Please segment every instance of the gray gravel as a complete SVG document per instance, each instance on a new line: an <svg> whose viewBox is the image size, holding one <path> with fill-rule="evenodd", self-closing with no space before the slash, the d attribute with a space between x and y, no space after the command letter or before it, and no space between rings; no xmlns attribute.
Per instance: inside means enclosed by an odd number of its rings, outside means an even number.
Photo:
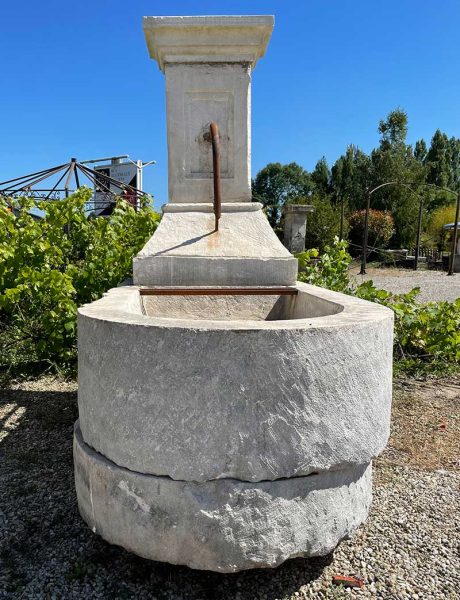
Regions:
<svg viewBox="0 0 460 600"><path fill-rule="evenodd" d="M146 561L108 544L87 529L78 514L73 486L71 444L73 424L77 414L75 384L64 384L44 379L0 392L0 512L0 598L67 599L132 599L233 600L317 598L460 599L460 563L456 549L459 541L460 499L458 492L460 474L446 471L430 472L395 466L379 461L376 466L374 499L370 518L352 539L343 543L334 553L321 559L309 560L295 559L274 570L260 570L231 575L222 575ZM331 586L333 573L358 576L365 580L365 587L359 591Z"/></svg>
<svg viewBox="0 0 460 600"><path fill-rule="evenodd" d="M415 287L420 287L421 291L419 298L423 302L444 300L453 301L460 297L460 273L449 277L444 271L424 270L412 271L408 269L384 268L377 268L369 267L365 276L356 275L358 269L354 269L354 277L357 283L371 279L378 288L385 289L394 293L404 293L408 292Z"/></svg>

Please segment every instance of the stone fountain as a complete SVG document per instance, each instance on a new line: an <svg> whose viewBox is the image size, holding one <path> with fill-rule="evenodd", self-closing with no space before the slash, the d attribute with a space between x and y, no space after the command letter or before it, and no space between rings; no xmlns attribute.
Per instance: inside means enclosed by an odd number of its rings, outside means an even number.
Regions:
<svg viewBox="0 0 460 600"><path fill-rule="evenodd" d="M389 435L392 367L392 312L384 307L296 281L297 261L276 238L258 203L251 202L250 171L250 86L252 69L265 51L274 25L272 16L222 16L218 17L145 17L144 30L149 51L166 76L169 169L169 201L158 229L133 262L134 285L112 289L103 298L79 309L79 414L74 441L75 477L80 512L90 527L108 541L149 559L223 572L275 566L292 557L326 555L366 519L371 499L371 460L383 450ZM220 132L220 169L216 172L209 123L216 123ZM215 176L220 175L222 202L218 215L215 209Z"/></svg>

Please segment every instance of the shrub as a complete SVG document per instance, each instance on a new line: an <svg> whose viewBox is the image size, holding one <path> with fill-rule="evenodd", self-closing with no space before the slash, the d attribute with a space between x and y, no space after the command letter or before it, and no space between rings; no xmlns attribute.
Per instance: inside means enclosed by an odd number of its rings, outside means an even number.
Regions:
<svg viewBox="0 0 460 600"><path fill-rule="evenodd" d="M82 188L67 199L60 201L38 202L28 199L10 200L0 199L0 335L0 351L3 365L19 356L28 356L30 360L45 361L68 367L74 360L76 353L76 318L78 306L101 297L104 292L117 285L129 276L133 257L155 230L160 217L144 202L138 213L124 200L118 201L112 215L107 218L86 218L85 206L91 195L90 189ZM35 221L30 212L33 208L42 210L42 219Z"/></svg>
<svg viewBox="0 0 460 600"><path fill-rule="evenodd" d="M299 265L303 272L299 274L299 280L352 295L387 306L395 312L394 353L398 366L409 371L422 371L428 369L442 373L449 369L460 369L460 298L453 302L438 302L420 303L417 299L420 289L415 287L410 293L398 295L376 288L371 280L356 286L347 275L351 258L347 251L347 244L336 239L333 245L326 248L324 253L316 261L311 259L319 256L316 249L298 255Z"/></svg>
<svg viewBox="0 0 460 600"><path fill-rule="evenodd" d="M340 210L333 207L327 196L321 196L315 195L304 199L300 203L311 204L314 208L313 214L308 216L306 227L306 246L312 248L317 248L322 251L326 246L330 245L334 242L334 238L338 235L340 227Z"/></svg>
<svg viewBox="0 0 460 600"><path fill-rule="evenodd" d="M380 248L386 248L395 231L394 220L391 214L387 211L382 211L371 209L369 210L368 231L368 243L369 247ZM349 239L352 244L362 247L365 218L365 210L361 210L352 213L349 218Z"/></svg>
<svg viewBox="0 0 460 600"><path fill-rule="evenodd" d="M348 268L352 259L347 250L348 245L346 241L339 241L337 236L331 245L325 247L324 252L320 255L318 249L311 249L297 255L299 263L299 272L298 279L303 282L341 292L349 292L350 284L348 273Z"/></svg>
<svg viewBox="0 0 460 600"><path fill-rule="evenodd" d="M359 297L386 305L394 311L395 315L395 357L413 369L419 369L424 364L434 366L442 372L446 367L460 366L460 298L453 302L446 301L422 303L418 302L417 297L420 292L420 288L415 288L406 294L394 295L383 290L378 290L370 280L353 289L353 293Z"/></svg>
<svg viewBox="0 0 460 600"><path fill-rule="evenodd" d="M444 225L455 221L455 216L456 207L455 203L448 206L441 207L433 211L428 227L428 232L440 251L448 250L449 240L449 232L444 229Z"/></svg>

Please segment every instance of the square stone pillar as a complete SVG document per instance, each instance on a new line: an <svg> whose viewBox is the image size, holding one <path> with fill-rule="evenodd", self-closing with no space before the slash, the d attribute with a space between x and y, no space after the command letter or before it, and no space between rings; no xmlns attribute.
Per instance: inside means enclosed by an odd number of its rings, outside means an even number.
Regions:
<svg viewBox="0 0 460 600"><path fill-rule="evenodd" d="M205 17L144 17L143 25L150 56L157 61L166 78L168 154L169 172L169 203L210 203L213 198L213 183L212 154L209 127L214 120L219 128L221 144L221 168L222 198L224 202L251 201L250 94L251 72L256 62L265 52L273 27L273 16L209 16Z"/></svg>
<svg viewBox="0 0 460 600"><path fill-rule="evenodd" d="M133 277L135 285L182 286L265 286L294 285L297 274L297 261L278 240L262 210L262 204L251 201L250 90L252 70L257 61L265 52L274 24L273 16L203 16L199 17L144 17L143 26L150 56L157 61L166 78L169 179L169 202L163 208L163 217L155 233L134 260ZM213 121L217 123L220 134L222 213L216 230L213 211L213 170L210 125Z"/></svg>
<svg viewBox="0 0 460 600"><path fill-rule="evenodd" d="M306 227L307 219L307 215L315 211L313 205L303 205L287 204L284 208L284 245L291 253L299 253L305 250Z"/></svg>

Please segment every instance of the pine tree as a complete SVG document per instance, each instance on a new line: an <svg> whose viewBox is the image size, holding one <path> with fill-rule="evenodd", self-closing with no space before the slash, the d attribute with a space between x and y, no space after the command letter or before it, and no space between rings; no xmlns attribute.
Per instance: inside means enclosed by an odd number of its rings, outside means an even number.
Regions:
<svg viewBox="0 0 460 600"><path fill-rule="evenodd" d="M311 174L311 179L315 186L316 191L321 194L328 194L332 191L331 188L331 172L329 168L328 164L324 156L317 162L314 169Z"/></svg>
<svg viewBox="0 0 460 600"><path fill-rule="evenodd" d="M371 157L373 168L374 186L393 181L397 184L382 188L372 196L372 207L382 210L388 210L392 212L396 230L394 242L402 246L411 245L415 240L419 202L419 191L416 185L423 183L425 179L425 168L415 157L411 146L406 143L408 124L407 114L402 109L397 109L388 114L387 120L382 120L379 125L379 131L381 135L379 147L372 152ZM411 184L411 188L400 184L407 184Z"/></svg>
<svg viewBox="0 0 460 600"><path fill-rule="evenodd" d="M416 142L414 152L414 156L421 164L425 164L426 157L428 151L426 143L424 139L421 139Z"/></svg>

